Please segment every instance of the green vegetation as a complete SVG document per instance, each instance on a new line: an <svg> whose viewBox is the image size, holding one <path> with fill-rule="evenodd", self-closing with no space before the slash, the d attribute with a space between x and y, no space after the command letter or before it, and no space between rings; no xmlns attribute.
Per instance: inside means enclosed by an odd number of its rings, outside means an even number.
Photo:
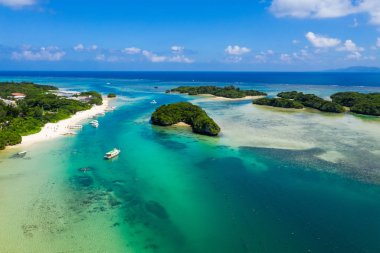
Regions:
<svg viewBox="0 0 380 253"><path fill-rule="evenodd" d="M48 91L53 90L58 90L58 88L53 86L45 85L40 85L28 82L14 83L16 82L1 82L0 85L0 97L3 98L7 98L12 95L10 94L16 92L25 94L31 96L41 94Z"/></svg>
<svg viewBox="0 0 380 253"><path fill-rule="evenodd" d="M0 150L6 146L21 143L21 136L23 136L39 132L44 125L49 122L56 122L60 120L68 118L72 115L79 111L90 109L93 104L100 104L103 102L100 94L96 92L82 93L81 96L92 96L84 102L80 101L58 96L50 93L47 91L59 89L53 86L47 86L30 83L0 83L0 97L5 99L9 97L11 93L20 92L26 95L26 99L17 100L8 105L0 100Z"/></svg>
<svg viewBox="0 0 380 253"><path fill-rule="evenodd" d="M302 109L304 106L300 103L296 101L282 98L261 98L257 99L252 102L253 104L270 106L274 107L289 108Z"/></svg>
<svg viewBox="0 0 380 253"><path fill-rule="evenodd" d="M116 96L116 94L114 93L110 93L106 96L109 98L115 98Z"/></svg>
<svg viewBox="0 0 380 253"><path fill-rule="evenodd" d="M81 97L86 97L88 98L87 101L89 104L101 105L102 103L102 95L95 91L88 91L86 92L82 92L78 95L76 96Z"/></svg>
<svg viewBox="0 0 380 253"><path fill-rule="evenodd" d="M172 92L185 93L191 95L193 95L208 94L220 97L231 98L243 98L247 96L263 96L267 95L266 93L254 90L241 90L240 88L232 86L221 87L211 86L180 86L180 87L172 89L167 91L167 93Z"/></svg>
<svg viewBox="0 0 380 253"><path fill-rule="evenodd" d="M329 101L327 101L313 94L305 94L301 92L293 91L289 92L282 92L276 95L279 97L285 99L291 99L300 103L304 106L307 107L313 108L324 112L341 113L345 111L344 107L341 105L337 103Z"/></svg>
<svg viewBox="0 0 380 253"><path fill-rule="evenodd" d="M380 116L380 93L371 93L367 94L356 92L338 92L331 96L333 102L337 103L343 106L350 107L350 111L355 113L369 115Z"/></svg>
<svg viewBox="0 0 380 253"><path fill-rule="evenodd" d="M156 109L156 111L152 114L151 118L152 124L163 126L169 126L181 122L191 125L193 132L204 135L214 136L218 135L220 131L220 127L208 116L206 112L199 107L188 102L180 102L172 104L163 105Z"/></svg>

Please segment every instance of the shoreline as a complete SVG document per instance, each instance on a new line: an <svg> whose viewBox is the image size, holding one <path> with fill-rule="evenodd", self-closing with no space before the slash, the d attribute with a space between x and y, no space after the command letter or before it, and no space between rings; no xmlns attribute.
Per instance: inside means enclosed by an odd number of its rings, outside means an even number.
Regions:
<svg viewBox="0 0 380 253"><path fill-rule="evenodd" d="M68 134L72 132L76 132L76 129L70 129L69 126L76 125L89 119L97 115L97 114L106 113L109 104L109 100L107 97L103 97L102 105L94 105L91 109L83 111L78 112L67 119L59 121L55 123L48 123L44 125L41 129L41 131L35 134L24 136L22 136L22 142L16 145L8 146L4 149L6 150L20 148L33 145L33 144L44 141L51 140L55 139L59 137L63 137Z"/></svg>

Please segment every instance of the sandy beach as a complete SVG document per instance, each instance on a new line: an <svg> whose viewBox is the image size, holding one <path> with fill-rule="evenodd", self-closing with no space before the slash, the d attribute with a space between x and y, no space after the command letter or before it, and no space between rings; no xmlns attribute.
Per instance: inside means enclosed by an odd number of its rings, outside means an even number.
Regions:
<svg viewBox="0 0 380 253"><path fill-rule="evenodd" d="M105 113L108 107L109 101L107 97L103 97L103 105L94 105L91 109L84 111L77 112L76 114L67 119L60 121L56 123L48 123L43 127L39 133L34 134L22 137L22 142L17 145L6 147L9 148L18 148L28 146L38 142L49 140L64 136L70 133L78 131L77 130L68 128L69 126L76 125L81 123L101 113Z"/></svg>

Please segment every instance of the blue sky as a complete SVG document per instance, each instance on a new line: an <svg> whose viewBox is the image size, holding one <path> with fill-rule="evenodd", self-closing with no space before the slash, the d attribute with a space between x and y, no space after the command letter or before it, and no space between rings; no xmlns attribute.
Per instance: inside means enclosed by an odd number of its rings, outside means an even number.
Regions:
<svg viewBox="0 0 380 253"><path fill-rule="evenodd" d="M263 0L252 1L238 0L233 1L221 0L118 0L99 1L67 0L63 1L47 0L0 0L0 70L183 70L302 71L331 69L352 66L380 66L380 0Z"/></svg>

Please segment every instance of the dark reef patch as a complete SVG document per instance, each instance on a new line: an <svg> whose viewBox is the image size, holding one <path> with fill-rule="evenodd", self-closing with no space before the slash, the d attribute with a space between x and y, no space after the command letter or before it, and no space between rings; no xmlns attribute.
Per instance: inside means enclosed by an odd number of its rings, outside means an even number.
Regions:
<svg viewBox="0 0 380 253"><path fill-rule="evenodd" d="M159 203L155 201L148 201L145 203L145 207L148 212L152 214L161 219L168 219L168 214L165 208Z"/></svg>
<svg viewBox="0 0 380 253"><path fill-rule="evenodd" d="M240 169L245 169L245 167L242 159L234 157L227 157L219 158L209 157L200 162L196 164L199 168L207 170L214 169L212 170L231 169L235 169L233 170Z"/></svg>
<svg viewBox="0 0 380 253"><path fill-rule="evenodd" d="M75 186L82 187L89 187L93 185L94 183L94 181L92 177L86 175L83 175L79 176L73 176L71 179L71 180Z"/></svg>

